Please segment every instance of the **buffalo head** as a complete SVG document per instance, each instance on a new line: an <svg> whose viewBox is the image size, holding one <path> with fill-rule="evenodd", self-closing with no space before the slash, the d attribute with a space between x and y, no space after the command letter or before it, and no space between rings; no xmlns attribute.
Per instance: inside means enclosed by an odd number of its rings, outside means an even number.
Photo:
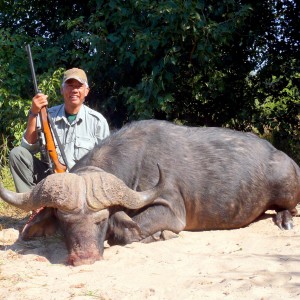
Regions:
<svg viewBox="0 0 300 300"><path fill-rule="evenodd" d="M38 218L43 219L41 223L48 227L37 231L32 229L34 227L30 223L25 226L22 232L22 238L26 239L36 236L46 234L53 231L48 228L54 228L59 224L65 236L67 246L69 254L67 262L74 265L89 264L93 263L97 260L102 259L105 239L111 207L119 206L131 209L139 209L152 203L161 193L164 187L165 181L163 173L159 167L159 180L156 186L149 190L140 192L135 191L126 186L123 181L113 175L95 167L86 167L78 170L76 173L59 173L50 175L35 186L30 192L24 193L17 193L7 190L0 182L0 197L6 202L26 211L36 210L42 207L46 208Z"/></svg>

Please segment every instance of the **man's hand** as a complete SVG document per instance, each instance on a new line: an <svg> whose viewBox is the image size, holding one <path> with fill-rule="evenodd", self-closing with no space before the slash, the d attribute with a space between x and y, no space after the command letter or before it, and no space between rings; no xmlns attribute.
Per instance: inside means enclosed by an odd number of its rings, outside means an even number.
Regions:
<svg viewBox="0 0 300 300"><path fill-rule="evenodd" d="M36 129L36 125L37 123L36 118L40 111L42 107L48 105L48 99L47 101L48 96L42 93L38 93L32 98L32 102L28 120L27 127L25 132L24 137L28 143L33 144L36 142L38 137Z"/></svg>
<svg viewBox="0 0 300 300"><path fill-rule="evenodd" d="M32 100L31 111L32 113L36 115L40 112L41 108L47 105L48 105L48 96L42 93L39 93L35 95Z"/></svg>

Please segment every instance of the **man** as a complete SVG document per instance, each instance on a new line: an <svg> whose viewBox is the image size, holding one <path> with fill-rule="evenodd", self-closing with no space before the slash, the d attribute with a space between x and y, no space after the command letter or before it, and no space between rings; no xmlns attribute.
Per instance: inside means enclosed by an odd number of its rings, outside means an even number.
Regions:
<svg viewBox="0 0 300 300"><path fill-rule="evenodd" d="M89 92L88 80L86 74L82 69L73 68L68 70L64 74L61 89L61 93L64 99L64 103L60 105L52 107L48 111L52 118L60 141L64 149L66 155L68 168L72 168L76 162L88 152L103 139L109 135L109 127L105 118L99 113L89 108L84 104L85 98ZM48 106L47 95L40 93L33 97L26 130L22 136L21 146L14 148L10 153L9 160L11 172L13 177L17 192L26 192L49 174L47 171L48 167L46 163L43 162L33 155L39 151L38 135L37 132L38 114L43 106ZM61 154L57 148L58 155L62 164Z"/></svg>

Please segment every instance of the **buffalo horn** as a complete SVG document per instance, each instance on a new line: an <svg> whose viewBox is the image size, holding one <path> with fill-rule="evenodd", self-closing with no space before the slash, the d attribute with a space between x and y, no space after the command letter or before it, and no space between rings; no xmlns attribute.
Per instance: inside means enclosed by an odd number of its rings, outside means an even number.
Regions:
<svg viewBox="0 0 300 300"><path fill-rule="evenodd" d="M126 186L124 182L112 174L103 171L101 172L93 172L82 174L86 182L87 188L87 205L93 210L99 210L107 208L111 206L119 205L131 209L138 209L150 204L157 198L158 198L164 189L165 181L164 174L158 164L159 174L159 180L155 187L145 191L138 192Z"/></svg>
<svg viewBox="0 0 300 300"><path fill-rule="evenodd" d="M18 193L10 191L4 188L0 182L0 197L6 202L25 211L35 210L41 207L52 207L67 211L71 211L81 206L86 193L84 181L81 177L75 174L67 173L58 173L50 175L36 185L31 191L23 193Z"/></svg>

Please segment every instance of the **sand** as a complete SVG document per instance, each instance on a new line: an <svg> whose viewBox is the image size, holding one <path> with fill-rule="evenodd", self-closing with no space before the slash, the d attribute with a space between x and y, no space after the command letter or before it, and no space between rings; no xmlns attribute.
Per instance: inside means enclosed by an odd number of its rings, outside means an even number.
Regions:
<svg viewBox="0 0 300 300"><path fill-rule="evenodd" d="M282 231L273 222L273 213L271 210L260 220L244 228L232 230L197 232L181 232L178 237L170 240L148 244L136 243L125 246L105 246L104 259L93 264L76 267L66 265L67 252L62 236L58 235L26 242L18 239L18 230L13 227L0 230L0 299L36 299L114 299L215 299L300 299L300 217L294 217L294 228L289 231Z"/></svg>

